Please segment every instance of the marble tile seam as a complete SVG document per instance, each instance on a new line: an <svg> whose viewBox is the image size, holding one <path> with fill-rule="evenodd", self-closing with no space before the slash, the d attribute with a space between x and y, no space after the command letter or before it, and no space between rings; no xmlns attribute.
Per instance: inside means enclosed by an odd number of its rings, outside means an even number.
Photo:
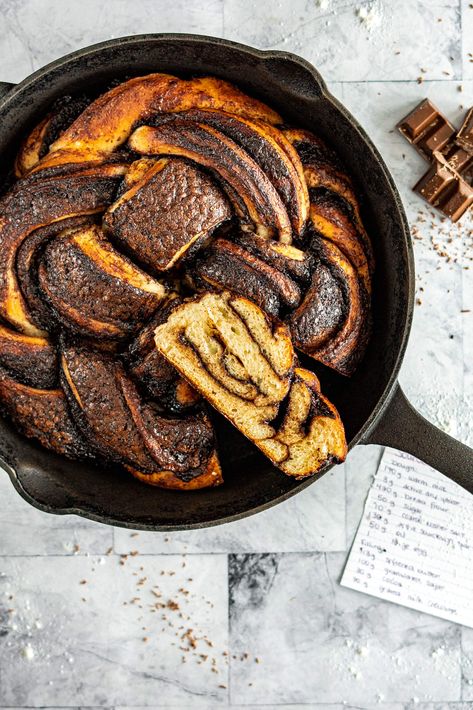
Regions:
<svg viewBox="0 0 473 710"><path fill-rule="evenodd" d="M215 552L211 551L187 552L174 552L138 553L134 554L128 553L82 553L67 553L63 554L55 553L33 554L9 554L0 552L0 559L22 559L51 558L65 559L73 558L94 560L106 557L106 558L119 560L124 557L154 558L159 557L187 557L191 558L198 557L225 557L231 555L259 556L268 554L282 556L296 555L300 556L304 555L308 556L317 555L333 555L348 554L350 545L340 549L326 550L319 549L303 550L298 549L281 551L270 549L261 551L238 549L238 551L223 551Z"/></svg>
<svg viewBox="0 0 473 710"><path fill-rule="evenodd" d="M450 84L469 84L473 83L473 79L466 79L451 77L446 77L444 78L423 79L420 83L417 79L336 79L325 80L327 84L338 84L342 85L347 84L417 84L421 86L429 84Z"/></svg>
<svg viewBox="0 0 473 710"><path fill-rule="evenodd" d="M167 552L145 553L121 553L116 552L108 553L66 553L62 554L56 553L32 554L13 554L2 553L0 548L0 559L6 558L11 559L61 558L71 558L90 559L107 557L112 559L115 558L119 559L125 557L144 557L148 558L161 557L211 557L226 556L229 554L265 554L263 553L245 552L231 553L226 551L216 552L209 551L193 552ZM286 551L278 554L316 554L323 552L317 550L306 552L301 552L297 551ZM338 554L344 551L329 551Z"/></svg>

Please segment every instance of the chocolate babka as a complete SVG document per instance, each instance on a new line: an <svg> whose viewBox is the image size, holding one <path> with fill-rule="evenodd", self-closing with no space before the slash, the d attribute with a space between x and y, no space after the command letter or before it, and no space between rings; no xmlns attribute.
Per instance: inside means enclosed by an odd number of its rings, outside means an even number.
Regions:
<svg viewBox="0 0 473 710"><path fill-rule="evenodd" d="M61 97L24 140L15 159L13 187L0 198L0 403L20 431L60 455L119 465L145 483L187 491L222 483L222 471L208 405L225 417L286 474L299 479L317 473L346 456L345 430L335 407L322 395L317 375L299 366L297 349L346 377L354 372L369 342L371 285L374 263L370 240L364 228L354 187L335 153L310 131L288 126L276 111L222 80L208 77L185 80L166 74L153 74L118 83L98 96Z"/></svg>

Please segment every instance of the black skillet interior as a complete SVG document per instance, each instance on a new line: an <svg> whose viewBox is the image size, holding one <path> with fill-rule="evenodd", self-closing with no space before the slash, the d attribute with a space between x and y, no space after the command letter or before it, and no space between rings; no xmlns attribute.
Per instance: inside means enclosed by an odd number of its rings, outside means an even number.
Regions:
<svg viewBox="0 0 473 710"><path fill-rule="evenodd" d="M352 446L359 440L368 420L376 415L398 370L410 317L409 245L402 208L384 165L359 126L328 94L318 74L299 58L276 52L264 53L220 40L199 37L162 35L115 40L77 53L57 62L26 81L0 111L0 152L3 166L7 165L21 138L58 96L103 87L112 80L159 71L174 73L180 76L211 75L223 77L276 108L288 122L313 130L333 146L346 164L357 185L362 201L363 216L373 243L377 265L374 283L374 330L366 358L353 378L346 379L311 361L304 362L319 374L323 390L338 408L345 424L348 440ZM203 527L241 517L269 506L291 495L310 483L293 481L278 471L245 439L220 417L215 415L225 482L220 488L185 494L157 489L141 484L122 471L108 470L62 459L18 435L6 421L0 421L0 452L20 493L35 505L52 512L74 512L105 522L134 527L157 529Z"/></svg>

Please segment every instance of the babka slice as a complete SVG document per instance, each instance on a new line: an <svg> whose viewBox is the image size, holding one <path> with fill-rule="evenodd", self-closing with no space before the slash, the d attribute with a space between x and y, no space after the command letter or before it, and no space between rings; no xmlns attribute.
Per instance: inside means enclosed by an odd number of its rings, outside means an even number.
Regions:
<svg viewBox="0 0 473 710"><path fill-rule="evenodd" d="M296 368L293 379L281 425L278 427L274 442L268 442L268 451L263 450L286 474L300 479L321 471L327 465L342 462L348 453L343 424L335 407L321 394L319 381L315 374L305 369Z"/></svg>
<svg viewBox="0 0 473 710"><path fill-rule="evenodd" d="M166 321L155 330L155 340L158 351L222 414L265 453L271 461L289 475L300 478L316 473L330 463L343 460L347 452L343 426L335 408L321 395L317 378L311 373L294 367L295 357L287 326L271 322L261 309L249 300L224 292L220 294L208 294L185 303L174 310Z"/></svg>
<svg viewBox="0 0 473 710"><path fill-rule="evenodd" d="M157 161L110 207L105 216L104 225L112 234L115 241L131 255L155 271L165 271L177 265L184 257L197 250L201 244L208 240L215 228L232 217L230 206L224 194L209 176L189 163L179 159L162 159Z"/></svg>

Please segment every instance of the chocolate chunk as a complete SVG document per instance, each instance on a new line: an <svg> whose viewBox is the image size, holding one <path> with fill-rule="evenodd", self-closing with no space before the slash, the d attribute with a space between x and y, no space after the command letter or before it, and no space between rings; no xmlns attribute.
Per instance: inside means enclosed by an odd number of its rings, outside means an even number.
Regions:
<svg viewBox="0 0 473 710"><path fill-rule="evenodd" d="M456 142L469 154L473 156L473 106L467 113L463 123L457 135Z"/></svg>
<svg viewBox="0 0 473 710"><path fill-rule="evenodd" d="M449 150L442 152L442 154L452 169L461 174L465 173L473 164L473 153L469 153L464 149L455 143Z"/></svg>
<svg viewBox="0 0 473 710"><path fill-rule="evenodd" d="M424 100L396 126L402 133L432 165L428 171L415 186L414 190L429 203L455 222L467 211L473 202L472 170L473 166L473 108L468 112L458 134L455 129L429 100Z"/></svg>
<svg viewBox="0 0 473 710"><path fill-rule="evenodd" d="M466 212L473 203L473 187L466 182L449 164L441 154L436 153L433 165L415 186L414 190L423 197L430 204L438 209L455 223Z"/></svg>
<svg viewBox="0 0 473 710"><path fill-rule="evenodd" d="M407 140L414 145L420 154L428 160L432 160L434 151L440 151L453 141L456 132L453 126L427 98L398 123L397 127Z"/></svg>

